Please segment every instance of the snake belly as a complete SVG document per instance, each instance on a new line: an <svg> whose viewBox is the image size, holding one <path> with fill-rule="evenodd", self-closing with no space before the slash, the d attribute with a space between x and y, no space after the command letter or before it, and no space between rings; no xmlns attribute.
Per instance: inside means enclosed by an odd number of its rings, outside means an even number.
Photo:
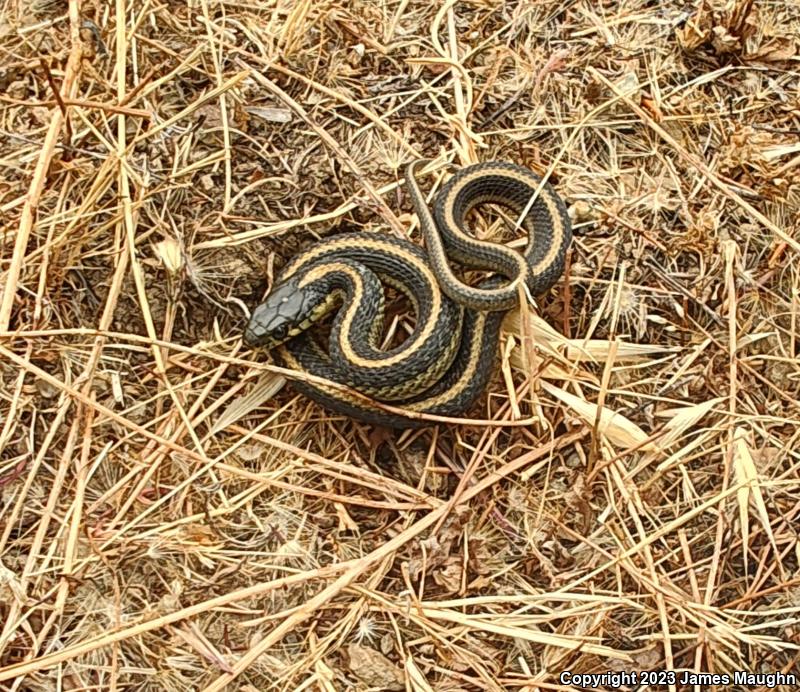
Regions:
<svg viewBox="0 0 800 692"><path fill-rule="evenodd" d="M272 347L285 367L352 388L356 393L299 378L294 383L295 389L331 410L368 423L398 428L415 427L428 424L413 414L459 416L481 395L494 371L500 328L504 314L518 303L520 284L533 296L549 289L561 275L572 232L564 203L554 190L531 171L506 162L490 162L464 167L445 184L435 199L432 215L416 182L416 172L421 162L414 162L406 169L406 181L427 248L427 254L411 242L374 233L347 233L326 238L293 258L280 275L266 301L255 309L243 336L249 345ZM500 244L477 240L467 232L466 217L473 208L486 203L498 204L521 216L520 224L528 233L528 244L522 254ZM379 342L383 331L383 299L381 282L406 294L414 309L417 325L401 345L384 350ZM450 266L450 259L467 266L497 273L474 287L462 282ZM337 310L326 349L312 336L311 329L324 315ZM386 411L380 402L402 409L410 415Z"/></svg>

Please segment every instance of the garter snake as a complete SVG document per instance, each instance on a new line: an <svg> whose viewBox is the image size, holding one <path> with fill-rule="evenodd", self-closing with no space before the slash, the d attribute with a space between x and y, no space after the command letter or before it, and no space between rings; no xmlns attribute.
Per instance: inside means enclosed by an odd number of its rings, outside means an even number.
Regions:
<svg viewBox="0 0 800 692"><path fill-rule="evenodd" d="M427 252L407 240L366 232L340 234L323 239L292 259L280 274L266 300L254 309L243 335L250 346L274 349L285 366L348 386L369 397L409 411L454 416L463 412L483 391L492 373L503 314L518 304L520 283L533 295L547 291L560 277L571 238L570 222L563 202L554 190L530 170L505 162L487 162L463 167L441 188L430 210L415 178L419 160L406 167L405 180L419 221ZM466 232L468 215L477 205L494 203L514 211L529 237L523 253L496 243L478 240ZM294 388L332 410L366 422L394 427L415 427L420 421L391 413L333 387L297 380ZM383 319L383 283L400 291L410 300L416 316L415 328L401 345L382 349ZM473 287L460 280L450 265L451 259L465 266L497 273ZM312 337L309 330L326 315L336 310L327 350Z"/></svg>

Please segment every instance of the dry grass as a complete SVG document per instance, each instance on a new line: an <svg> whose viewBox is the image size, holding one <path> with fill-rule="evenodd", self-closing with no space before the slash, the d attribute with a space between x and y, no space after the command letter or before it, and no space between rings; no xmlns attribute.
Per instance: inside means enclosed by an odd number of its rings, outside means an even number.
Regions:
<svg viewBox="0 0 800 692"><path fill-rule="evenodd" d="M0 0L0 680L7 690L558 690L559 673L665 669L798 673L800 574L799 396L800 6L787 2L700 0L690 3L467 0L462 2L303 0ZM438 184L448 164L506 158L547 174L567 201L577 230L567 276L537 307L508 318L502 370L469 423L388 436L329 414L283 387L285 374L244 350L239 339L246 315L284 259L320 235L351 227L418 236L400 180L404 163L422 155L438 162L423 184Z"/></svg>

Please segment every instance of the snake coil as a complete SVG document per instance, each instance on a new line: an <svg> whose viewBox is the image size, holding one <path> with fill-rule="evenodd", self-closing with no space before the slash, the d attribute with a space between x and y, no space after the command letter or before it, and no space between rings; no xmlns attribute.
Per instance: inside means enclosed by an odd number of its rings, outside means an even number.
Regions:
<svg viewBox="0 0 800 692"><path fill-rule="evenodd" d="M436 196L432 214L415 178L422 161L408 165L405 176L428 254L409 241L372 233L347 233L326 238L293 258L281 273L266 300L254 309L243 336L250 346L274 349L285 367L352 388L373 401L338 388L297 379L295 388L329 409L369 423L400 428L421 426L425 421L384 410L373 402L387 403L409 412L456 416L466 410L484 390L493 370L501 322L506 312L517 305L521 282L532 296L548 290L561 276L572 233L565 205L552 187L528 169L506 162L489 162L466 166L453 175ZM501 205L516 214L529 238L522 253L500 244L478 240L467 233L467 215L477 206L490 203ZM380 343L383 332L383 282L407 296L416 312L416 326L401 345L385 350ZM458 279L449 262L497 273L473 287ZM311 336L310 329L326 315L337 310L326 350Z"/></svg>

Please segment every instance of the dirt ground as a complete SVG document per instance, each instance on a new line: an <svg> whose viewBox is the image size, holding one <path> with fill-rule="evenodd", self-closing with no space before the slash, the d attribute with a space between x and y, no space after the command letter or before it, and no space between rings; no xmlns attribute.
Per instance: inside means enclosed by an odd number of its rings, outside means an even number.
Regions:
<svg viewBox="0 0 800 692"><path fill-rule="evenodd" d="M383 690L444 691L577 689L564 674L676 671L678 690L681 671L799 674L800 328L800 5L793 1L507 0L0 0L0 688L7 690ZM565 275L550 292L506 319L500 366L488 392L462 421L395 434L338 417L295 393L269 358L242 345L242 326L284 262L320 237L350 229L402 235L421 243L402 175L405 164L421 157L435 161L422 187L436 190L454 165L496 159L516 162L546 176L569 207L575 234ZM732 689L767 689L755 678Z"/></svg>

